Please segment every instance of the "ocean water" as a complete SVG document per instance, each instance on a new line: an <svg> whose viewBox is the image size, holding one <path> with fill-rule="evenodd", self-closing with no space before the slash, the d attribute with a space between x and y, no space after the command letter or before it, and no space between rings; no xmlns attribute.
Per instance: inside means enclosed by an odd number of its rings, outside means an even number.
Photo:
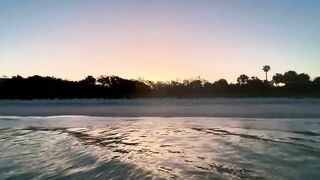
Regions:
<svg viewBox="0 0 320 180"><path fill-rule="evenodd" d="M72 100L0 101L0 179L320 179L320 123L319 112L320 100L314 99L264 99L188 99L114 100ZM154 116L149 115L147 110L152 111Z"/></svg>

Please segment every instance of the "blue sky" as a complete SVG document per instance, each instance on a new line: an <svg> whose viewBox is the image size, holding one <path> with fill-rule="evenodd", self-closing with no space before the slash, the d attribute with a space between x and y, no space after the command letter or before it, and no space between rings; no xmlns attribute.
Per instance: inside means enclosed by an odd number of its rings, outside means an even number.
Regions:
<svg viewBox="0 0 320 180"><path fill-rule="evenodd" d="M14 75L19 74L25 76L37 74L54 76L76 80L81 79L88 75L117 75L128 78L135 78L142 77L153 80L164 80L181 79L200 76L211 81L221 78L225 78L230 81L235 81L237 76L242 73L252 76L264 77L262 66L266 64L271 66L271 74L292 70L309 73L312 78L320 75L319 69L320 65L320 1L312 0L207 0L103 0L56 0L52 1L34 0L25 1L21 0L1 0L0 5L0 75Z"/></svg>

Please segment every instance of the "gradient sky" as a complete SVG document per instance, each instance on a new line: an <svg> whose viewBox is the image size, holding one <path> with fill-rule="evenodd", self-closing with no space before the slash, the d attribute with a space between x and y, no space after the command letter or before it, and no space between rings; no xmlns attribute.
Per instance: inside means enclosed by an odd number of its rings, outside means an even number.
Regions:
<svg viewBox="0 0 320 180"><path fill-rule="evenodd" d="M282 73L288 70L294 70L308 73L311 77L320 76L320 0L175 0L23 0L0 0L0 75L6 75L10 76L18 74L25 76L37 74L42 75L47 75L76 80L82 79L87 75L117 75L127 78L136 78L141 77L152 80L169 80L182 79L199 76L212 81L222 78L234 82L240 73L244 73L250 76L255 75L264 79L263 65L267 64L271 66L271 75L278 72Z"/></svg>

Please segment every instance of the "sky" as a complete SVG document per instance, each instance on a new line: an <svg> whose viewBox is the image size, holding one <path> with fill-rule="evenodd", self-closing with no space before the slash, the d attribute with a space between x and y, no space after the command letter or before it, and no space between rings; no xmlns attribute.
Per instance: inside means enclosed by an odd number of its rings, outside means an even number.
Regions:
<svg viewBox="0 0 320 180"><path fill-rule="evenodd" d="M240 74L245 74L263 79L265 75L261 67L266 64L271 66L270 76L276 73L283 73L289 70L308 73L313 78L320 75L320 0L314 0L0 0L0 75L12 76L17 75L28 76L38 74L59 77L64 79L79 80L89 75L97 76L102 75L116 75L126 78L140 78L165 81L193 78L199 76L210 81L214 81L220 78L224 78L233 83Z"/></svg>

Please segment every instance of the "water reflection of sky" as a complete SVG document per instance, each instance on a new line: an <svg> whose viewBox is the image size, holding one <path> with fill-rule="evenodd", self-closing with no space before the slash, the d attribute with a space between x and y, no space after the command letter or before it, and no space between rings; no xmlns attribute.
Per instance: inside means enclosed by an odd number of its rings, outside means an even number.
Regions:
<svg viewBox="0 0 320 180"><path fill-rule="evenodd" d="M37 118L21 118L15 121L21 123L16 127L10 127L0 131L0 176L5 177L37 177L41 179L52 178L90 177L103 179L113 177L120 179L126 177L148 179L155 177L163 178L194 179L206 179L215 178L228 179L232 178L237 179L274 178L313 177L319 176L319 172L317 171L320 151L319 146L320 141L319 124L317 119L302 119L296 120L284 119L280 120L274 119L201 118L100 118L74 116L76 117L66 116L62 117L52 117L43 119ZM1 123L12 120L0 120Z"/></svg>

